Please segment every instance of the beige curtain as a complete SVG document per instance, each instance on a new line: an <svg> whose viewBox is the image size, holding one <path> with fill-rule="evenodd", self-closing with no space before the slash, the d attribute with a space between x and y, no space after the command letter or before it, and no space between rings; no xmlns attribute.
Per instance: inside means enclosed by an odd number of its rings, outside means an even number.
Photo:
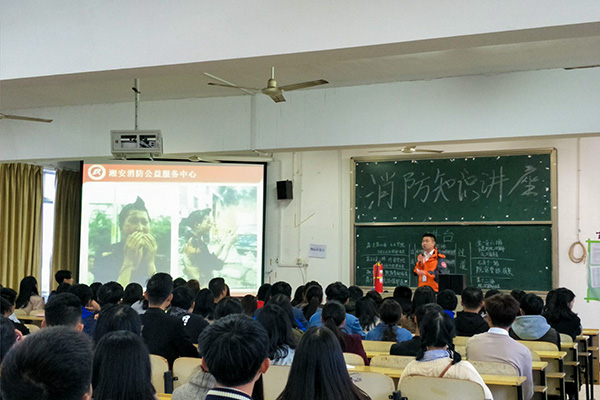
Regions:
<svg viewBox="0 0 600 400"><path fill-rule="evenodd" d="M80 233L81 209L81 197L82 177L80 172L57 170L56 179L55 215L54 224L54 240L52 260L52 288L55 289L57 284L53 278L55 273L59 270L68 270L72 272L73 276L77 278L79 259Z"/></svg>
<svg viewBox="0 0 600 400"><path fill-rule="evenodd" d="M41 270L42 207L43 199L43 167L25 164L0 164L0 283L18 291L20 280L27 276L34 275L40 282Z"/></svg>

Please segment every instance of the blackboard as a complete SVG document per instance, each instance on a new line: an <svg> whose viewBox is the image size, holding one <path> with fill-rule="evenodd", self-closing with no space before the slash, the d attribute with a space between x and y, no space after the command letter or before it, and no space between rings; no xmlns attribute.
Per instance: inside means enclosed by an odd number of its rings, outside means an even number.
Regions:
<svg viewBox="0 0 600 400"><path fill-rule="evenodd" d="M477 225L465 226L455 225L413 226L399 225L401 226L355 226L355 283L360 286L372 286L372 275L373 265L379 260L384 266L384 286L408 285L413 287L417 286L417 278L412 272L416 262L416 255L421 249L421 235L427 231L436 234L438 249L447 256L449 273L467 274L467 284L483 288L536 290L543 291L552 289L552 230L550 225Z"/></svg>
<svg viewBox="0 0 600 400"><path fill-rule="evenodd" d="M355 162L355 184L355 223L387 222L393 223L448 222L460 222L551 221L552 208L551 187L551 153L522 155L448 158L442 159L416 159L408 160Z"/></svg>

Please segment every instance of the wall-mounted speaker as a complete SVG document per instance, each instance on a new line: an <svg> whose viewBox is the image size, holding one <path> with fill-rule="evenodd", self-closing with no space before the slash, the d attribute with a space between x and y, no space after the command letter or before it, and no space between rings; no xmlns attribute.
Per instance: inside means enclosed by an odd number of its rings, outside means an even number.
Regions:
<svg viewBox="0 0 600 400"><path fill-rule="evenodd" d="M278 200L289 200L293 199L293 190L292 181L288 180L284 181L278 181L276 182L277 190L277 196Z"/></svg>

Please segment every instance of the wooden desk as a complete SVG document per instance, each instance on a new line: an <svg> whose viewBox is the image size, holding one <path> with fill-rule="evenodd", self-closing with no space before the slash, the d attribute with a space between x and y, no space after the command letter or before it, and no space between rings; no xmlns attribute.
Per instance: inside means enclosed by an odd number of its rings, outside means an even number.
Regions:
<svg viewBox="0 0 600 400"><path fill-rule="evenodd" d="M589 389L590 393L589 398L594 399L594 385L598 385L600 382L599 345L600 346L599 329L582 329L582 335L587 337L586 351L590 353L588 357L589 374L586 370L586 382L589 378ZM586 398L589 396L586 390Z"/></svg>
<svg viewBox="0 0 600 400"><path fill-rule="evenodd" d="M157 393L156 395L158 399L159 400L168 400L172 399L172 395L170 394L161 393Z"/></svg>
<svg viewBox="0 0 600 400"><path fill-rule="evenodd" d="M548 363L546 375L547 380L558 381L559 387L557 388L548 384L549 394L556 394L555 390L558 389L560 398L565 400L566 396L565 385L564 359L567 355L567 351L542 351L534 350L540 357L544 361Z"/></svg>
<svg viewBox="0 0 600 400"><path fill-rule="evenodd" d="M26 316L18 316L17 318L23 323L30 323L38 326L41 327L42 322L45 318L44 316L30 315Z"/></svg>
<svg viewBox="0 0 600 400"><path fill-rule="evenodd" d="M390 355L389 351L386 352L382 351L369 350L365 350L368 360L376 356L381 355Z"/></svg>

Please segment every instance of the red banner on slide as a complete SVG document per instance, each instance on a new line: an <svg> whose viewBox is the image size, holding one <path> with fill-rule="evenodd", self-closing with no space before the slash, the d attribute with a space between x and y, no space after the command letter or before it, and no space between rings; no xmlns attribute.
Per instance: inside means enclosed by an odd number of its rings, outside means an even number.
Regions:
<svg viewBox="0 0 600 400"><path fill-rule="evenodd" d="M263 181L263 165L201 165L201 166L148 164L84 164L83 183L90 182L145 182L158 183L162 182L175 183L188 183L192 182L213 183L242 183L255 184Z"/></svg>

